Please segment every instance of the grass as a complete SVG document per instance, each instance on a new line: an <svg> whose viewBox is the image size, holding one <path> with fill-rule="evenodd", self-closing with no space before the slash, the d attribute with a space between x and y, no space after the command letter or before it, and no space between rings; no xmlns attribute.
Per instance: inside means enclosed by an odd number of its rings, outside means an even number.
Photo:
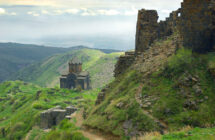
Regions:
<svg viewBox="0 0 215 140"><path fill-rule="evenodd" d="M129 129L135 129L149 131L157 130L158 127L157 127L155 122L150 118L144 114L140 107L134 98L135 92L138 86L137 77L136 79L137 74L135 71L131 71L119 79L115 80L114 82L109 85L111 87L107 94L104 102L103 102L99 105L94 107L90 112L86 121L85 120L85 124L94 128L97 128L106 132L110 132L114 134L115 135L123 136L124 134L123 127L123 123L126 121L132 120L132 122L133 126ZM120 108L116 105L120 103L125 104Z"/></svg>
<svg viewBox="0 0 215 140"><path fill-rule="evenodd" d="M95 88L100 88L106 84L111 80L113 79L113 74L114 66L116 62L117 58L120 54L121 53L114 53L106 54L99 50L89 49L83 48L85 49L79 49L70 51L65 53L52 56L40 62L36 63L33 64L13 75L11 77L12 80L20 79L20 80L33 83L43 87L52 87L59 86L59 78L62 73L64 73L68 72L68 61L74 57L78 58L82 61L83 65L83 70L86 70L90 72L91 78L92 87Z"/></svg>
<svg viewBox="0 0 215 140"><path fill-rule="evenodd" d="M62 107L65 107L70 105L74 105L77 107L84 107L86 108L94 103L98 90L79 92L72 90L63 89L55 88L41 88L41 87L19 81L12 82L5 82L0 85L0 112L1 110L0 117L0 128L5 131L4 136L1 130L0 135L0 139L19 139L24 138L31 130L31 137L34 137L43 130L38 129L34 129L34 125L35 126L39 125L40 119L40 113L45 110L59 105ZM79 100L74 98L79 97ZM41 136L45 133L41 133ZM60 127L59 130L60 132Z"/></svg>
<svg viewBox="0 0 215 140"><path fill-rule="evenodd" d="M188 131L184 131L184 130L178 132L174 132L161 136L159 137L161 138L153 138L153 140L214 140L215 138L215 128L193 128Z"/></svg>
<svg viewBox="0 0 215 140"><path fill-rule="evenodd" d="M1 67L0 72L0 82L7 80L11 75L11 73L15 73L19 70L26 67L33 63L38 62L42 60L55 54L65 53L65 52L73 50L70 48L64 48L48 47L33 45L29 45L13 43L0 43L0 62L1 60L0 67Z"/></svg>
<svg viewBox="0 0 215 140"><path fill-rule="evenodd" d="M63 120L60 125L55 128L55 129L48 133L46 137L44 138L47 140L54 140L52 139L59 140L89 140L83 136L79 131L78 133L79 128L78 128L72 123L68 120Z"/></svg>
<svg viewBox="0 0 215 140"><path fill-rule="evenodd" d="M215 87L213 78L208 70L208 64L211 60L206 56L211 54L204 55L192 54L190 50L185 50L183 49L178 51L178 53L170 58L164 70L154 74L153 76L147 84L145 84L145 88L143 92L143 95L147 94L156 97L160 97L152 107L153 115L162 120L168 123L171 129L175 129L189 125L196 127L204 127L208 124L213 125L215 119L211 116L215 115L215 111L213 107L214 105L213 101L215 98L214 93ZM195 91L193 87L196 83L191 83L187 86L181 85L180 81L182 81L188 77L188 75L195 76L193 77L198 77L198 83L197 83L202 90L202 94L196 95ZM183 106L187 101L196 103L194 108L187 108ZM205 100L204 100L206 96L210 98ZM149 84L154 85L149 88ZM204 102L199 102L202 98ZM183 88L183 92L181 95L180 93ZM166 113L168 109L168 113Z"/></svg>
<svg viewBox="0 0 215 140"><path fill-rule="evenodd" d="M166 63L164 68L154 73L148 77L141 77L141 74L136 71L130 70L116 79L109 85L110 89L106 93L105 101L104 101L99 105L95 106L89 111L87 120L86 120L85 124L94 128L97 128L107 132L110 132L116 135L125 136L125 132L122 127L124 122L131 120L135 128L132 128L132 130L138 129L136 130L143 132L159 131L160 130L153 120L147 117L137 103L135 99L136 90L140 83L143 83L142 98L143 104L145 104L145 96L149 98L151 105L147 108L144 109L149 112L156 118L167 124L169 131L176 131L188 125L194 127L210 127L214 126L215 118L214 120L215 111L214 106L215 94L214 96L215 87L214 78L209 69L213 66L215 56L214 53L210 53L202 55L194 53L190 50L184 49L183 48L178 50L176 54L170 57ZM186 85L186 80L189 76L196 77L197 81L188 81L188 85ZM196 85L201 89L201 93L198 95L195 90ZM185 106L188 101L195 104L188 107ZM123 104L121 108L117 107L119 103Z"/></svg>

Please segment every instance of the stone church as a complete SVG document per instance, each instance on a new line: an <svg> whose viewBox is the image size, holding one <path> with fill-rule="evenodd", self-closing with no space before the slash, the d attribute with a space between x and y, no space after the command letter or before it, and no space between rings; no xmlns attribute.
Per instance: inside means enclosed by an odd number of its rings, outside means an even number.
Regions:
<svg viewBox="0 0 215 140"><path fill-rule="evenodd" d="M83 89L84 90L90 89L90 82L89 73L86 71L82 71L82 65L81 60L80 62L77 58L73 58L69 63L69 72L67 74L63 74L60 78L60 88L65 88L70 89L79 88L79 87Z"/></svg>

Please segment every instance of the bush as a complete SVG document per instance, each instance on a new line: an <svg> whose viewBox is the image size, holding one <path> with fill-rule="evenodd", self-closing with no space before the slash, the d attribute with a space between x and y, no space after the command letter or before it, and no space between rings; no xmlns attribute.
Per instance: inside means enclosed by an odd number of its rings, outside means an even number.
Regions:
<svg viewBox="0 0 215 140"><path fill-rule="evenodd" d="M9 135L8 134L9 139L14 140L18 140L22 138L24 134L25 124L20 122L16 124L11 128Z"/></svg>
<svg viewBox="0 0 215 140"><path fill-rule="evenodd" d="M35 109L39 109L43 110L44 109L48 109L49 107L45 105L43 105L43 104L39 102L35 102L34 104L33 102L33 108Z"/></svg>
<svg viewBox="0 0 215 140"><path fill-rule="evenodd" d="M187 67L187 68L191 66L192 64L193 59L192 55L192 51L187 49L181 48L183 49L178 50L178 52L176 54L169 58L168 63L166 69L167 71L165 72L170 73L170 72L173 73L177 74L184 71L185 69L183 68Z"/></svg>

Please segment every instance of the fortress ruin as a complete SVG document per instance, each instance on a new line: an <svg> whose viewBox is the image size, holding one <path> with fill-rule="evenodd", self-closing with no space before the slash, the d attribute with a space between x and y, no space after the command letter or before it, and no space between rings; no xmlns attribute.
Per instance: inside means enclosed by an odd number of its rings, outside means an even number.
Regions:
<svg viewBox="0 0 215 140"><path fill-rule="evenodd" d="M215 50L215 0L185 0L181 3L181 7L177 10L172 12L168 18L164 21L158 22L158 14L156 10L147 10L143 9L138 11L137 28L136 32L135 53L125 53L125 55L120 57L116 65L115 70L115 78L122 73L134 62L136 57L143 54L145 51L149 49L156 40L165 39L170 36L174 34L174 33L178 35L176 43L178 43L185 47L190 49L194 52L203 53ZM175 45L178 46L178 44Z"/></svg>

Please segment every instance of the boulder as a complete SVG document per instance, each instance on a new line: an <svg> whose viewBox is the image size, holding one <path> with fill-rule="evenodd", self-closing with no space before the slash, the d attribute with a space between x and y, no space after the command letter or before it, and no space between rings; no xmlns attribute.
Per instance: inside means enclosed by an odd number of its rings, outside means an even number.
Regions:
<svg viewBox="0 0 215 140"><path fill-rule="evenodd" d="M124 122L123 125L124 132L126 136L131 136L129 137L136 136L139 134L138 129L138 127L133 125L132 121L130 120L128 120Z"/></svg>
<svg viewBox="0 0 215 140"><path fill-rule="evenodd" d="M105 92L100 92L97 97L96 104L97 105L104 101L105 97Z"/></svg>
<svg viewBox="0 0 215 140"><path fill-rule="evenodd" d="M69 106L67 107L66 108L66 115L70 115L77 111L77 108L73 106Z"/></svg>

